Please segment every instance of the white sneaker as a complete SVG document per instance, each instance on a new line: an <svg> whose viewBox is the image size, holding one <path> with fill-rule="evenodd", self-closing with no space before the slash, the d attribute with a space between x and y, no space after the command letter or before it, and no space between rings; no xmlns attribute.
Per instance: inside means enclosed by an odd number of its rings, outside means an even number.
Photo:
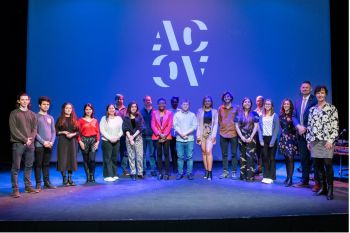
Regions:
<svg viewBox="0 0 350 233"><path fill-rule="evenodd" d="M269 179L269 184L273 184L274 181L271 179Z"/></svg>
<svg viewBox="0 0 350 233"><path fill-rule="evenodd" d="M112 181L118 180L120 178L118 176L114 176L113 178L114 180Z"/></svg>
<svg viewBox="0 0 350 233"><path fill-rule="evenodd" d="M106 177L105 179L104 177L104 181L108 182L112 182L115 180L111 177Z"/></svg>
<svg viewBox="0 0 350 233"><path fill-rule="evenodd" d="M267 178L263 178L261 182L264 183L268 184L266 183L268 183L268 179Z"/></svg>

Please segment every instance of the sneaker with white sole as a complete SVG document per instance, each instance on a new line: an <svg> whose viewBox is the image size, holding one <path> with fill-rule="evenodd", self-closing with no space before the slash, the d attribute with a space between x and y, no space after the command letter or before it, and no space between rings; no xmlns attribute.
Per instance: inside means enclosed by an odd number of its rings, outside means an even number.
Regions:
<svg viewBox="0 0 350 233"><path fill-rule="evenodd" d="M119 177L117 176L115 176L113 177L114 181L119 179Z"/></svg>
<svg viewBox="0 0 350 233"><path fill-rule="evenodd" d="M264 178L260 181L263 183L267 184L268 183L268 179L266 178Z"/></svg>
<svg viewBox="0 0 350 233"><path fill-rule="evenodd" d="M112 182L115 180L111 177L106 177L105 179L104 177L104 181L108 182Z"/></svg>

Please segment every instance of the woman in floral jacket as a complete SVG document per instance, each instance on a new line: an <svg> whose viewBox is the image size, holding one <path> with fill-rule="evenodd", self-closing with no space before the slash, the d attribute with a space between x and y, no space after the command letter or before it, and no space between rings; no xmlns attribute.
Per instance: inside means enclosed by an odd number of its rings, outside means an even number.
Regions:
<svg viewBox="0 0 350 233"><path fill-rule="evenodd" d="M334 142L338 135L339 126L338 125L338 113L336 107L326 102L326 98L328 91L326 86L317 86L315 89L315 94L318 101L318 104L310 109L307 131L306 139L308 143L308 147L311 152L311 156L315 159L316 167L321 183L321 188L316 195L326 194L328 200L333 200L333 170L332 161L334 149Z"/></svg>

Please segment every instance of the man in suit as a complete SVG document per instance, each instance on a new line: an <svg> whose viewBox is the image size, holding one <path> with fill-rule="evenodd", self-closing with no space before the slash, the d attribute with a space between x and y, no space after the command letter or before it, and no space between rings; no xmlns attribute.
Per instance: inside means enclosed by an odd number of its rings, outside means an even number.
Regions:
<svg viewBox="0 0 350 233"><path fill-rule="evenodd" d="M317 104L317 100L315 96L311 94L312 89L310 80L302 82L300 87L301 97L294 103L293 122L297 130L298 134L298 144L301 161L302 173L302 180L293 187L309 187L309 177L312 163L309 150L307 149L306 134L309 112L310 108ZM317 177L315 177L316 184L313 188L313 191L317 191L319 184L317 181Z"/></svg>

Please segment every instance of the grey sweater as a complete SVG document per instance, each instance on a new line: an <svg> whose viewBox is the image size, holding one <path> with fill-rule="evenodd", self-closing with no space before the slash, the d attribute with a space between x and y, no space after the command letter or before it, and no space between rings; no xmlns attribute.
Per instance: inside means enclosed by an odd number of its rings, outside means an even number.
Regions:
<svg viewBox="0 0 350 233"><path fill-rule="evenodd" d="M35 143L35 147L43 147L44 141L48 141L54 143L56 137L56 133L54 120L52 116L47 114L48 115L43 115L38 113L37 116L38 122L37 133Z"/></svg>

